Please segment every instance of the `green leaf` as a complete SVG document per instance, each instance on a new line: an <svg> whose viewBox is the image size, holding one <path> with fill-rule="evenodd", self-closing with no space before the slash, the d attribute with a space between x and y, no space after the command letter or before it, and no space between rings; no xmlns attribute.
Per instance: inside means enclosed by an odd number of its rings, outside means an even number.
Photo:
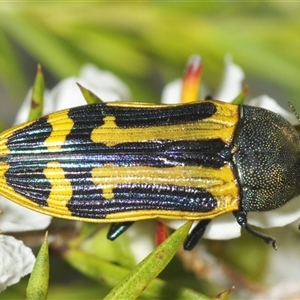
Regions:
<svg viewBox="0 0 300 300"><path fill-rule="evenodd" d="M10 43L9 39L4 35L0 27L0 81L6 85L10 90L12 95L15 96L23 97L24 93L26 92L27 88L25 84L25 76L23 71L20 66L14 47ZM0 103L3 104L3 102Z"/></svg>
<svg viewBox="0 0 300 300"><path fill-rule="evenodd" d="M227 300L228 298L232 292L234 288L233 286L232 288L228 288L230 289L224 291L220 293L215 297L211 300Z"/></svg>
<svg viewBox="0 0 300 300"><path fill-rule="evenodd" d="M64 259L71 265L82 273L91 278L99 282L103 282L109 286L113 286L117 284L122 277L123 277L128 273L128 269L118 266L110 262L104 260L78 249L74 248L69 248L63 255Z"/></svg>
<svg viewBox="0 0 300 300"><path fill-rule="evenodd" d="M49 261L48 242L47 240L48 234L46 233L44 242L43 243L38 254L33 270L30 277L26 291L26 295L25 300L42 300L47 299L48 288L49 276Z"/></svg>
<svg viewBox="0 0 300 300"><path fill-rule="evenodd" d="M192 222L187 222L176 231L163 243L159 246L147 257L130 272L106 297L105 300L126 298L124 299L136 299L144 290L158 275L167 265L173 257L185 239L192 224Z"/></svg>
<svg viewBox="0 0 300 300"><path fill-rule="evenodd" d="M107 261L95 255L90 254L92 251L97 252L97 250L90 249L88 254L86 248L94 247L91 243L84 246L85 251L76 247L65 248L65 244L61 246L64 259L75 268L90 278L96 280L100 283L113 287L117 285L120 281L125 282L124 278L128 278L128 274L133 274L133 272L137 272L136 276L129 275L131 279L129 280L142 280L144 276L148 277L151 276L151 279L147 278L146 280L150 283L149 287L143 292L143 298L148 299L170 299L171 296L174 299L208 299L207 297L187 288L171 285L160 279L153 279L166 265L173 256L176 251L182 244L187 234L190 225L189 223L179 230L179 232L175 232L172 236L140 264L129 273L129 269ZM93 243L99 242L98 250L100 249L102 244L97 238ZM143 284L141 281L139 284L139 291ZM124 295L120 298L132 299ZM114 244L118 241L115 241L110 244ZM130 283L130 285L135 285L135 283ZM118 299L117 295L114 299ZM128 284L126 281L124 285ZM152 274L147 274L148 272Z"/></svg>
<svg viewBox="0 0 300 300"><path fill-rule="evenodd" d="M92 104L104 102L92 92L84 87L78 83L77 82L78 87L79 87L81 92L85 99L87 103L88 104Z"/></svg>
<svg viewBox="0 0 300 300"><path fill-rule="evenodd" d="M81 245L80 248L86 252L92 255L111 262L118 264L123 267L131 269L136 263L134 255L131 248L130 241L126 233L122 235L117 239L113 242L107 239L107 227L104 228L104 230L100 230L90 238L85 240Z"/></svg>
<svg viewBox="0 0 300 300"><path fill-rule="evenodd" d="M62 77L69 76L77 73L82 63L76 57L75 53L71 51L66 45L65 39L61 39L43 26L34 18L24 18L20 10L9 10L1 13L0 22L0 28L8 35L13 37L15 41L31 54L37 61L41 61L44 67L46 66L48 70L52 70L57 76Z"/></svg>
<svg viewBox="0 0 300 300"><path fill-rule="evenodd" d="M35 80L32 91L31 101L31 105L29 113L28 121L30 121L38 118L42 116L43 110L44 91L45 85L44 78L41 66L39 65L38 64L37 71L37 72Z"/></svg>
<svg viewBox="0 0 300 300"><path fill-rule="evenodd" d="M241 105L244 104L245 99L248 89L248 87L244 87L246 88L243 88L239 95L237 95L235 99L234 98L232 102L230 103L235 104Z"/></svg>

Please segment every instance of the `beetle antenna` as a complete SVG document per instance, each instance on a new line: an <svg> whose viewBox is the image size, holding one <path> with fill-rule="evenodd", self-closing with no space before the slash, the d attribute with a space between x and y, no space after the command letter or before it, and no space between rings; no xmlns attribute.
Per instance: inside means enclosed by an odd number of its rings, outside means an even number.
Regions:
<svg viewBox="0 0 300 300"><path fill-rule="evenodd" d="M235 217L238 224L251 234L251 235L260 239L266 243L272 245L272 246L276 251L277 249L277 244L275 239L269 236L267 236L261 233L254 230L250 227L248 225L247 217L247 213L244 211L236 211L238 212L233 212L234 217Z"/></svg>
<svg viewBox="0 0 300 300"><path fill-rule="evenodd" d="M291 102L288 102L288 104L290 108L299 122L300 122L300 116L296 109Z"/></svg>

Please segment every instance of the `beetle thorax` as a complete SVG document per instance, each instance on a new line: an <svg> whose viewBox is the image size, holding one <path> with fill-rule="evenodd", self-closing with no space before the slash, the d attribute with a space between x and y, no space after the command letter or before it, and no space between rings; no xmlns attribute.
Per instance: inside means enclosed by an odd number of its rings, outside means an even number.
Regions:
<svg viewBox="0 0 300 300"><path fill-rule="evenodd" d="M242 117L236 133L234 144L238 149L232 158L240 181L241 195L241 209L245 211L265 211L274 209L280 207L294 197L300 194L300 139L294 127L284 119L278 115L265 109L247 106L242 106Z"/></svg>

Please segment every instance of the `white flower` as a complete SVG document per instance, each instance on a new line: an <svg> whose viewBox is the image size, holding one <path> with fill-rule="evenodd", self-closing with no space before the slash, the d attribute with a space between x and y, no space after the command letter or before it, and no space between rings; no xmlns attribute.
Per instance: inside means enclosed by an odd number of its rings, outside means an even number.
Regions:
<svg viewBox="0 0 300 300"><path fill-rule="evenodd" d="M21 232L35 230L41 230L47 228L51 221L51 217L35 212L16 204L13 202L1 196L0 197L0 207L3 212L0 216L0 227L1 231L6 232Z"/></svg>
<svg viewBox="0 0 300 300"><path fill-rule="evenodd" d="M0 235L0 292L6 289L6 287L12 285L16 283L24 276L31 272L34 264L35 258L30 248L25 246L22 241L16 240L13 236Z"/></svg>
<svg viewBox="0 0 300 300"><path fill-rule="evenodd" d="M244 74L242 70L239 66L232 62L231 56L227 55L225 58L225 66L221 86L218 92L214 95L214 99L221 100L227 102L231 102L241 91L242 87L242 83L244 79ZM165 104L170 104L179 103L180 101L182 86L182 79L178 78L171 82L166 85L162 93L162 97L161 102ZM201 91L200 99L204 99L208 94L207 89L202 82L200 93Z"/></svg>
<svg viewBox="0 0 300 300"><path fill-rule="evenodd" d="M44 97L43 116L53 112L68 108L87 104L77 85L77 82L87 89L91 91L95 94L102 100L106 102L115 101L125 101L130 99L130 94L129 90L125 84L113 74L110 72L100 70L93 65L89 64L83 66L78 77L70 77L63 80L56 85L51 91L47 90L45 92ZM31 92L30 90L17 115L15 125L26 121L29 113L31 97Z"/></svg>
<svg viewBox="0 0 300 300"><path fill-rule="evenodd" d="M230 102L236 97L239 95L242 89L242 85L244 78L245 78L244 73L240 66L236 65L238 64L233 63L232 58L229 54L225 58L225 68L223 74L223 76L220 88L214 96L214 99L221 100L221 101Z"/></svg>
<svg viewBox="0 0 300 300"><path fill-rule="evenodd" d="M84 99L76 82L95 93L100 98L106 101L127 100L130 96L128 88L116 76L109 72L102 71L91 65L86 65L81 69L80 76L68 78L59 83L51 91L46 90L44 96L44 101L43 114L48 114L62 109L87 104ZM30 248L26 247L23 243L10 236L0 235L0 292L8 286L16 283L24 276L31 272L35 261L35 258ZM45 229L50 224L52 217L35 212L16 204L9 200L0 196L0 209L4 212L0 216L0 229L4 232L15 232ZM18 113L14 124L18 124L27 121L29 113L31 97L31 91L29 91Z"/></svg>

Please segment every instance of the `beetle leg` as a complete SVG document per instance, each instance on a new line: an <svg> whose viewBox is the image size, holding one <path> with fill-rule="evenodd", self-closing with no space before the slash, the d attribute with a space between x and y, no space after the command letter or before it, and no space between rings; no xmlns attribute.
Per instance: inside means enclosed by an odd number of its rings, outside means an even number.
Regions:
<svg viewBox="0 0 300 300"><path fill-rule="evenodd" d="M107 239L108 239L112 241L114 240L127 230L128 228L132 226L134 222L132 221L133 222L128 222L112 223L107 234Z"/></svg>
<svg viewBox="0 0 300 300"><path fill-rule="evenodd" d="M235 211L237 212L233 212L234 217L235 217L238 224L251 234L251 235L260 239L266 243L269 244L271 244L274 249L277 250L277 244L275 239L269 236L267 236L261 233L254 230L250 227L248 225L247 216L247 212L243 211Z"/></svg>
<svg viewBox="0 0 300 300"><path fill-rule="evenodd" d="M202 220L195 226L187 237L184 243L184 249L190 251L195 247L198 242L203 236L207 227L208 224L210 223L211 219L206 219L208 220Z"/></svg>

